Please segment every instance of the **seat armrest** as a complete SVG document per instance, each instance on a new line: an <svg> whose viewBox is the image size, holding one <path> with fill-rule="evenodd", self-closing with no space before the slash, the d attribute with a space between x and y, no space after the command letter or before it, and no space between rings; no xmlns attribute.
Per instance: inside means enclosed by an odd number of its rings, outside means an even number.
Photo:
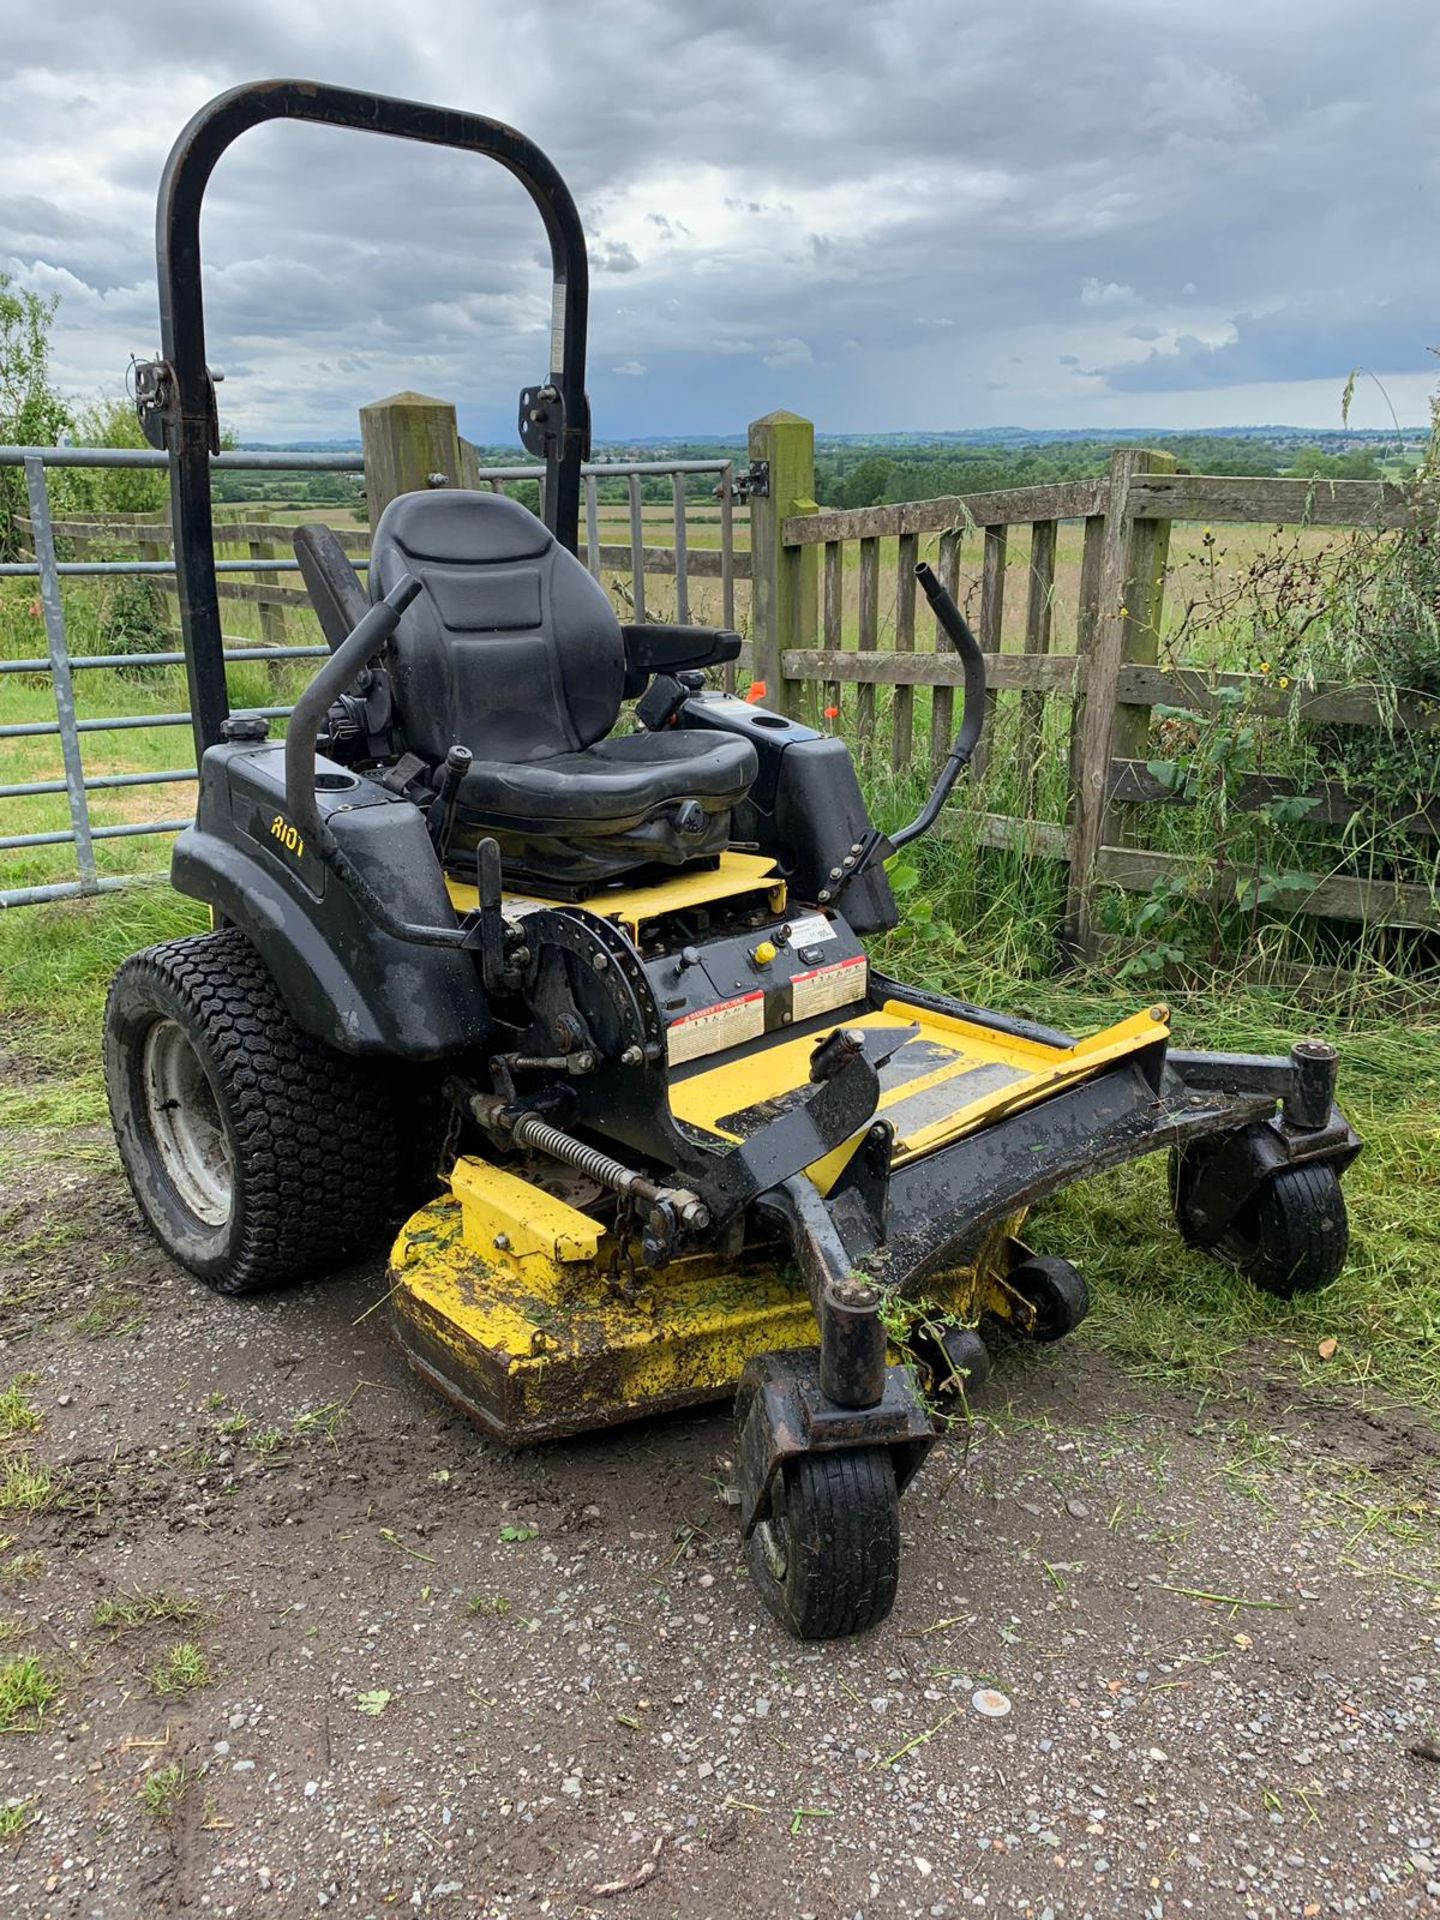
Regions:
<svg viewBox="0 0 1440 1920"><path fill-rule="evenodd" d="M626 653L627 677L705 668L731 661L738 657L742 645L740 635L732 630L688 625L654 623L623 625L622 632Z"/></svg>

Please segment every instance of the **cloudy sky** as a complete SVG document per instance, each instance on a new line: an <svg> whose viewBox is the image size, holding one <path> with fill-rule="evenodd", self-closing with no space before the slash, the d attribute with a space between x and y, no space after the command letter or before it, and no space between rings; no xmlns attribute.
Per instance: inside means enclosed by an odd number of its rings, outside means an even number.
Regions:
<svg viewBox="0 0 1440 1920"><path fill-rule="evenodd" d="M54 1L0 0L0 270L60 299L56 371L75 393L117 392L128 356L157 345L152 206L165 151L191 112L215 92L244 79L293 74L434 101L509 119L546 147L571 182L591 239L591 378L597 436L732 432L775 405L808 413L824 431L1337 423L1346 372L1364 366L1351 423L1420 422L1440 371L1440 6L1427 0L980 0L604 0L406 0ZM475 437L509 440L517 387L544 374L548 281L539 222L513 181L481 160L323 129L271 125L244 135L216 170L204 227L212 362L226 373L221 411L244 437L351 436L357 405L408 385L454 398Z"/></svg>

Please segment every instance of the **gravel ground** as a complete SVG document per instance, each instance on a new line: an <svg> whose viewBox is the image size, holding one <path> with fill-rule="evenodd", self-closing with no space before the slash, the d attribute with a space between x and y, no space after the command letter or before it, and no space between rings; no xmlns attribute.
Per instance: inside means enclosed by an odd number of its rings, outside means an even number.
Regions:
<svg viewBox="0 0 1440 1920"><path fill-rule="evenodd" d="M1084 1345L1001 1357L970 1439L941 1445L903 1506L906 1560L896 1614L862 1641L807 1647L784 1636L751 1595L722 1486L730 1427L718 1410L512 1455L486 1441L416 1383L386 1339L378 1261L279 1298L221 1301L163 1262L140 1233L103 1138L83 1132L62 1162L50 1142L5 1142L0 1386L24 1373L43 1426L0 1449L53 1475L57 1505L36 1514L0 1511L0 1663L34 1654L59 1687L37 1730L0 1739L0 1805L24 1803L0 1849L0 1915L44 1917L417 1912L459 1916L831 1916L1328 1914L1431 1912L1440 1900L1440 1683L1440 1580L1431 1495L1440 1467L1435 1435L1400 1412L1277 1398L1258 1374L1220 1398L1137 1384ZM183 1642L204 1657L192 1690L157 1694L155 1670ZM96 1608L143 1595L162 1616L137 1626L96 1625ZM971 1702L982 1685L1003 1690L1011 1711L985 1719Z"/></svg>

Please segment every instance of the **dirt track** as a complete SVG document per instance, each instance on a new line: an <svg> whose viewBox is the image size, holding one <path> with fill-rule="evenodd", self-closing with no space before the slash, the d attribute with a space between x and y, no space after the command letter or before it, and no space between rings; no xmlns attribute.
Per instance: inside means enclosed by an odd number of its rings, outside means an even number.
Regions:
<svg viewBox="0 0 1440 1920"><path fill-rule="evenodd" d="M1329 1405L1282 1406L1258 1383L1222 1402L1136 1386L1084 1346L1001 1359L969 1450L947 1441L905 1503L906 1568L893 1620L863 1642L806 1648L783 1636L748 1593L730 1514L717 1497L729 1427L718 1410L513 1456L484 1441L415 1383L385 1338L378 1262L279 1298L219 1301L162 1261L139 1232L102 1135L81 1134L65 1163L4 1147L0 1384L29 1371L42 1430L9 1446L55 1473L60 1505L35 1517L0 1513L0 1620L15 1623L0 1659L33 1652L61 1683L40 1731L0 1740L0 1801L31 1801L31 1825L0 1845L0 1915L366 1914L887 1917L988 1911L1038 1916L1428 1912L1440 1903L1440 1765L1411 1753L1440 1727L1440 1586L1428 1500L1440 1471L1434 1436L1418 1424ZM114 1631L93 1624L96 1604L137 1591L196 1599L204 1618ZM149 1678L170 1645L201 1645L214 1682L180 1697L157 1698ZM189 1781L158 1814L141 1798L146 1776L179 1762ZM970 1704L981 1682L1003 1688L1014 1710L987 1721Z"/></svg>

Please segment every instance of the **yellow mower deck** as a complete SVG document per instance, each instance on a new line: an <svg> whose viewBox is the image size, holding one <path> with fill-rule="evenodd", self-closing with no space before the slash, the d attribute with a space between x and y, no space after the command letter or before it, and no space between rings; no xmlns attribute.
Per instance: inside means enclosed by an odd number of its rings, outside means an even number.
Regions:
<svg viewBox="0 0 1440 1920"><path fill-rule="evenodd" d="M514 1173L468 1156L452 1170L450 1189L411 1217L394 1246L392 1310L396 1336L421 1375L503 1439L518 1444L730 1395L751 1356L816 1343L818 1332L805 1291L781 1249L679 1260L659 1274L630 1275L602 1224ZM1033 1105L1167 1035L1163 1008L1139 1014L1065 1049L1007 1035L951 1015L888 1001L878 1010L836 1014L836 1025L916 1031L881 1070L879 1114L895 1128L894 1165L918 1159L1022 1106ZM738 1141L806 1093L814 1035L778 1033L688 1066L670 1082L676 1118L725 1142ZM1004 1248L1024 1216L1018 1214L990 1237L977 1259L927 1283L927 1306L973 1322L983 1311L1006 1313ZM656 911L655 901L682 883L702 899L754 888L777 889L766 864L730 854L719 872L604 901L604 912L632 927ZM865 1128L808 1171L822 1191L829 1191Z"/></svg>
<svg viewBox="0 0 1440 1920"><path fill-rule="evenodd" d="M877 1114L896 1129L892 1164L899 1165L923 1156L1021 1106L1028 1106L1082 1079L1100 1067L1166 1037L1168 1027L1153 1011L1135 1015L1065 1050L1007 1035L937 1011L917 1009L892 999L878 1011L836 1016L846 1027L877 1030L919 1030L880 1071L881 1093ZM736 1141L781 1110L788 1096L806 1094L813 1036L790 1039L777 1034L766 1044L719 1061L671 1085L671 1106L677 1117L724 1140ZM823 1192L827 1192L853 1152L859 1135L807 1170Z"/></svg>

